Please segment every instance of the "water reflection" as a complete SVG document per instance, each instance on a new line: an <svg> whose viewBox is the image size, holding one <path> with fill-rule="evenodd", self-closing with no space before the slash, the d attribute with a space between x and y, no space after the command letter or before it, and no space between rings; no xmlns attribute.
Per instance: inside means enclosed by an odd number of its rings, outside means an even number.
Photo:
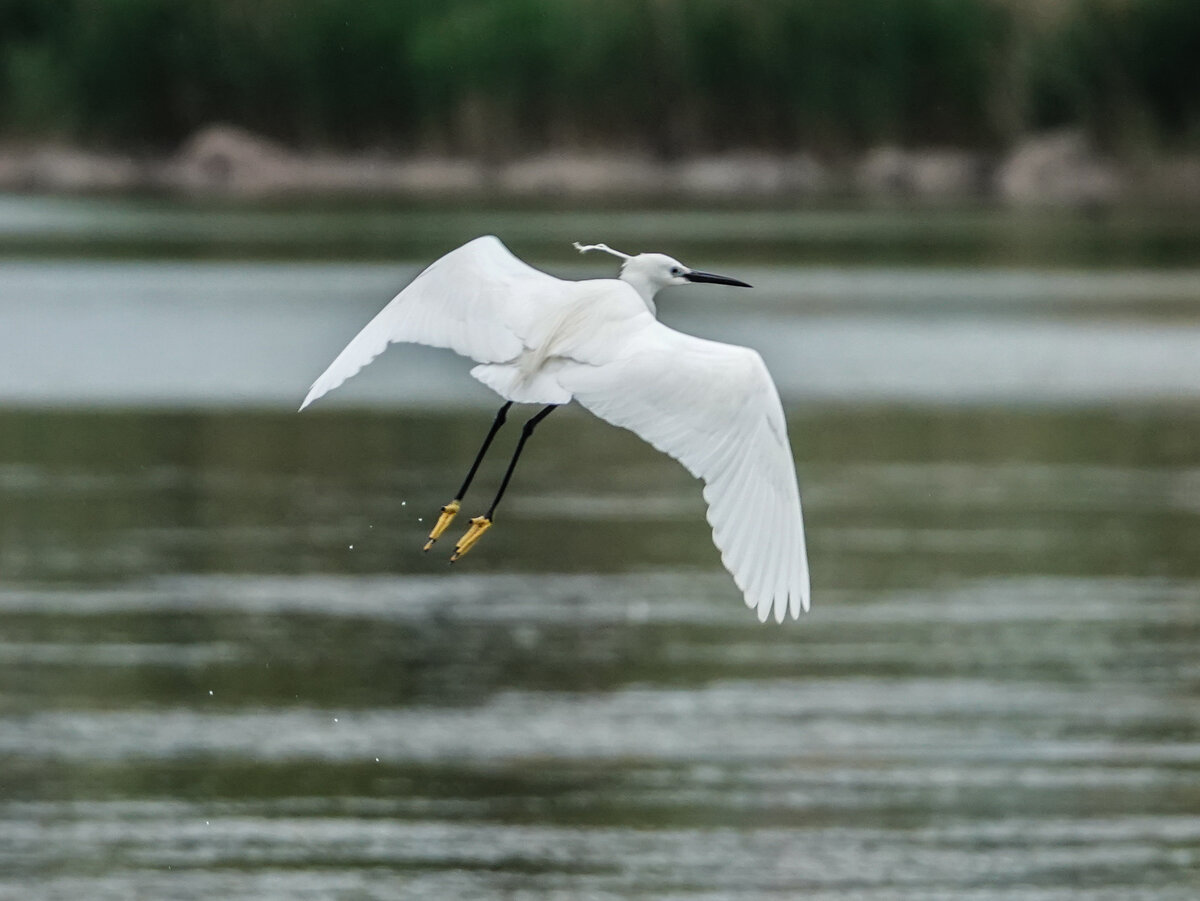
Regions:
<svg viewBox="0 0 1200 901"><path fill-rule="evenodd" d="M0 640L0 897L391 897L612 897L1025 898L1189 898L1200 878L1200 507L1195 412L1181 407L1113 410L805 408L791 414L812 539L815 612L789 628L761 627L741 605L709 542L696 486L678 467L626 434L573 412L540 431L502 521L461 568L419 553L426 524L474 448L487 413L127 413L11 412L0 415L0 505L4 509Z"/></svg>
<svg viewBox="0 0 1200 901"><path fill-rule="evenodd" d="M1200 392L1200 278L1195 271L1064 272L902 269L812 270L793 265L761 267L731 262L724 266L756 284L754 292L707 287L668 290L659 301L664 321L689 333L755 347L762 353L787 402L1047 405L1196 401ZM351 337L419 269L416 265L255 263L64 263L8 263L0 269L0 398L27 406L271 407L294 411L308 386ZM444 407L493 406L494 395L468 377L466 365L450 352L407 346L384 356L312 410L349 405ZM577 277L612 275L611 265L566 264L563 248L549 258L552 270Z"/></svg>
<svg viewBox="0 0 1200 901"><path fill-rule="evenodd" d="M981 210L640 211L227 208L149 200L0 198L0 584L0 899L630 898L915 901L1194 901L1200 878L1200 369L1194 216L1128 213L1094 217ZM717 561L695 481L633 436L569 409L539 428L495 528L461 565L419 552L431 517L461 479L495 406L452 356L411 349L387 355L318 410L293 414L309 381L415 267L368 260L423 260L485 230L502 233L521 254L581 276L598 270L561 255L570 239L659 247L759 284L750 306L715 291L664 297L663 315L682 329L759 346L783 388L806 505L814 583L814 613L782 628L757 624ZM494 491L509 443L481 473L476 498Z"/></svg>
<svg viewBox="0 0 1200 901"><path fill-rule="evenodd" d="M0 252L19 257L173 259L428 260L480 234L501 234L522 259L554 261L572 241L605 241L628 252L659 249L685 259L729 260L823 266L923 265L1136 268L1194 267L1200 218L1188 208L1097 211L1069 209L1005 209L986 206L889 207L745 208L512 207L491 207L472 202L434 204L354 201L190 202L176 198L64 198L0 195Z"/></svg>

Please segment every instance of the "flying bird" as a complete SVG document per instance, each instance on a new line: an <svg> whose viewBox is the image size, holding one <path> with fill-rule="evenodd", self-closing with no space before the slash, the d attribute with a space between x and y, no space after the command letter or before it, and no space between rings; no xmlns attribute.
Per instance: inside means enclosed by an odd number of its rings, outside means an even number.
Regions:
<svg viewBox="0 0 1200 901"><path fill-rule="evenodd" d="M551 276L520 261L494 236L483 236L453 250L427 267L365 326L314 383L299 409L305 408L361 370L392 343L411 342L450 349L477 362L470 375L505 398L459 491L443 508L424 548L428 550L451 524L486 453L514 403L542 405L542 409L527 420L498 491L485 514L472 518L450 561L461 559L490 527L528 438L553 409L574 400L607 422L630 430L701 478L714 542L746 603L763 622L773 614L777 622L809 609L810 587L799 491L781 403L775 386L759 354L755 350L693 337L659 323L654 297L665 287L701 283L750 288L746 282L692 269L661 253L624 254L603 244L573 246L580 252L603 251L623 259L618 278L571 281Z"/></svg>

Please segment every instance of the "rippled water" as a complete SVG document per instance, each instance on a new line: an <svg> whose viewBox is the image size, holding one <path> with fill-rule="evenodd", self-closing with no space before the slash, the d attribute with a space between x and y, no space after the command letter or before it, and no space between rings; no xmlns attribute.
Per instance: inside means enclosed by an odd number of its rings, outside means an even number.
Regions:
<svg viewBox="0 0 1200 901"><path fill-rule="evenodd" d="M582 414L563 415L540 430L503 519L456 569L418 552L426 522L460 472L487 414L13 413L0 416L4 586L0 590L1 896L16 898L579 897L1194 898L1200 878L1200 482L1196 414L1176 410L1132 412L807 410L792 414L812 538L814 612L796 625L761 627L742 606L707 541L695 485L670 462Z"/></svg>
<svg viewBox="0 0 1200 901"><path fill-rule="evenodd" d="M799 623L761 626L740 602L709 541L697 485L675 464L579 410L559 412L539 429L492 531L461 564L418 552L431 517L457 485L490 419L489 403L445 357L418 387L408 359L385 364L342 403L299 416L289 411L314 373L408 266L26 259L1 263L0 448L0 899L561 898L1192 901L1200 892L1200 352L1200 288L1189 271L1156 269L788 268L745 262L759 288L749 312L730 313L721 294L664 304L679 326L760 345L784 389L810 533L815 606ZM467 514L495 488L515 427L485 468Z"/></svg>

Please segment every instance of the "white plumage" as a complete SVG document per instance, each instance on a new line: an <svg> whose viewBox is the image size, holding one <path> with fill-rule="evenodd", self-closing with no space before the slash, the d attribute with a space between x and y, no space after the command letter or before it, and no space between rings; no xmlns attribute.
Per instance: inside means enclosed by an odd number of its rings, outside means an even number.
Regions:
<svg viewBox="0 0 1200 901"><path fill-rule="evenodd" d="M792 617L809 608L809 579L799 493L781 403L767 369L756 351L686 335L661 324L655 317L654 294L664 286L693 282L742 283L692 270L659 253L625 257L620 279L562 280L532 268L512 255L497 238L485 235L441 257L419 275L364 327L312 386L300 409L349 379L393 342L412 342L448 348L477 362L470 374L506 399L523 403L562 404L574 399L605 421L629 429L703 480L709 522L723 562L759 619Z"/></svg>

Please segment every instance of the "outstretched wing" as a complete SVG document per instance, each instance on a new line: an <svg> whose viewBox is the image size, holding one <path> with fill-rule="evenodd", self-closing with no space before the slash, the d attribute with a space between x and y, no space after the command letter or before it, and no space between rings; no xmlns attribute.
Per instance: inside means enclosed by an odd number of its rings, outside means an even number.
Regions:
<svg viewBox="0 0 1200 901"><path fill-rule="evenodd" d="M521 338L548 299L554 297L562 281L520 262L495 236L484 236L473 240L442 257L425 269L366 325L313 384L300 409L342 384L382 353L390 343L411 342L447 348L482 363L507 362L518 356L524 347Z"/></svg>
<svg viewBox="0 0 1200 901"><path fill-rule="evenodd" d="M809 607L809 578L799 492L783 413L777 390L760 356L754 350L705 340L677 332L648 317L640 318L620 357L600 366L575 365L558 377L584 407L611 423L631 430L656 448L679 460L693 475L702 479L715 544L747 603L763 622L772 613L780 623L788 612L794 618Z"/></svg>

